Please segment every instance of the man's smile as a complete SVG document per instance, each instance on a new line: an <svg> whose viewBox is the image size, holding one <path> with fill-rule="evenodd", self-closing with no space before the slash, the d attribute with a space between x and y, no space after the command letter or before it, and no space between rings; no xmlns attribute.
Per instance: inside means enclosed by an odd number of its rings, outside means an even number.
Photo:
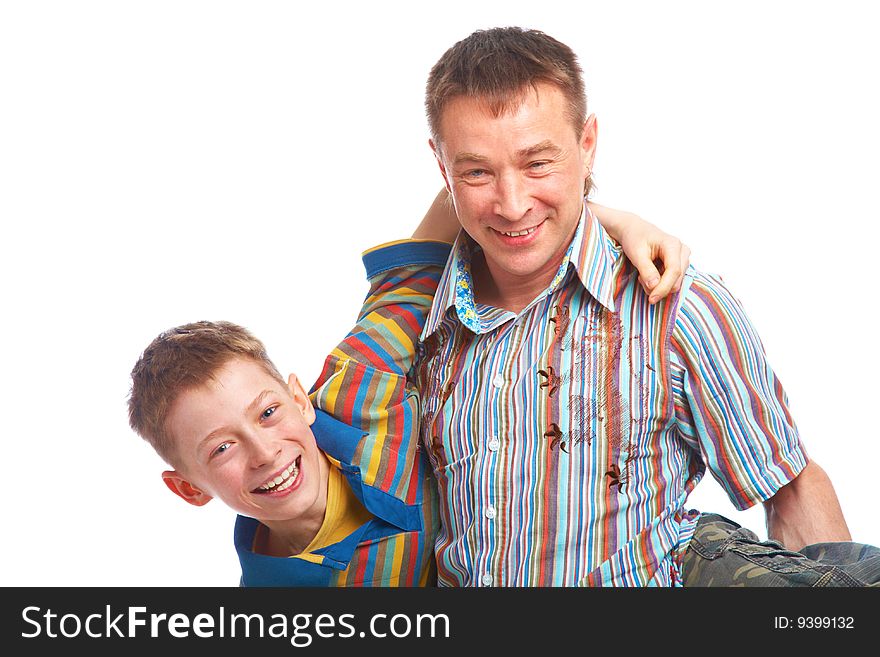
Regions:
<svg viewBox="0 0 880 657"><path fill-rule="evenodd" d="M524 242L528 238L536 233L543 224L544 220L539 223L530 227L529 227L511 231L505 231L490 227L493 232L506 242L516 244Z"/></svg>
<svg viewBox="0 0 880 657"><path fill-rule="evenodd" d="M537 230L537 226L532 228L520 231L503 232L504 235L510 237L518 237L530 234Z"/></svg>

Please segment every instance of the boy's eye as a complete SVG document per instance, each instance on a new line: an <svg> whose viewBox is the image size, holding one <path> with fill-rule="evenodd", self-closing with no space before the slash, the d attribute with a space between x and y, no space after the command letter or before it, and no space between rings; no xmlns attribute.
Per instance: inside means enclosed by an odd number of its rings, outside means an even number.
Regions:
<svg viewBox="0 0 880 657"><path fill-rule="evenodd" d="M267 419L273 415L277 409L277 407L276 406L272 406L267 408L263 411L261 415L261 419Z"/></svg>
<svg viewBox="0 0 880 657"><path fill-rule="evenodd" d="M220 456L230 447L230 443L226 442L219 445L213 452L213 456Z"/></svg>

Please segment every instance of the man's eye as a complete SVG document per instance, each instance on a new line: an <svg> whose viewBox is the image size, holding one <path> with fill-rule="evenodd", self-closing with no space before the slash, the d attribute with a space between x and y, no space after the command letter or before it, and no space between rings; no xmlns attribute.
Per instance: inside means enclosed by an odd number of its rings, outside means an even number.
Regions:
<svg viewBox="0 0 880 657"><path fill-rule="evenodd" d="M476 179L482 177L486 173L485 170L477 169L473 169L475 170L470 170L465 173L464 177L472 179Z"/></svg>
<svg viewBox="0 0 880 657"><path fill-rule="evenodd" d="M529 168L533 169L534 170L540 170L550 163L546 161L537 161L529 164Z"/></svg>

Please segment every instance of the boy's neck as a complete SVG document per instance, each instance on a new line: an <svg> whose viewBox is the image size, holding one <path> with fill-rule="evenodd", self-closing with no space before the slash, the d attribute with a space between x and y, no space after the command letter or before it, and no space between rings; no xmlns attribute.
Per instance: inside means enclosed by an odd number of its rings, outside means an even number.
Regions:
<svg viewBox="0 0 880 657"><path fill-rule="evenodd" d="M260 520L268 529L262 540L258 539L260 543L258 551L269 556L285 557L292 556L302 553L312 542L321 528L324 521L327 505L327 493L330 468L330 464L323 452L319 461L320 487L321 497L311 510L294 521L274 521Z"/></svg>

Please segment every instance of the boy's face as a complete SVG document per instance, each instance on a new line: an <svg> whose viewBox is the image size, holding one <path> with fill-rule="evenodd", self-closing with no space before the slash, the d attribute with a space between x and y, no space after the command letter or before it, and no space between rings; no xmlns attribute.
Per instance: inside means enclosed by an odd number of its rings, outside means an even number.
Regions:
<svg viewBox="0 0 880 657"><path fill-rule="evenodd" d="M211 381L200 387L184 392L175 400L168 417L168 430L175 440L179 469L162 474L168 487L192 504L202 505L215 496L240 514L270 522L323 518L326 503L327 475L326 459L317 446L310 425L315 421L315 412L306 393L292 374L286 387L254 360L235 358L222 367Z"/></svg>

